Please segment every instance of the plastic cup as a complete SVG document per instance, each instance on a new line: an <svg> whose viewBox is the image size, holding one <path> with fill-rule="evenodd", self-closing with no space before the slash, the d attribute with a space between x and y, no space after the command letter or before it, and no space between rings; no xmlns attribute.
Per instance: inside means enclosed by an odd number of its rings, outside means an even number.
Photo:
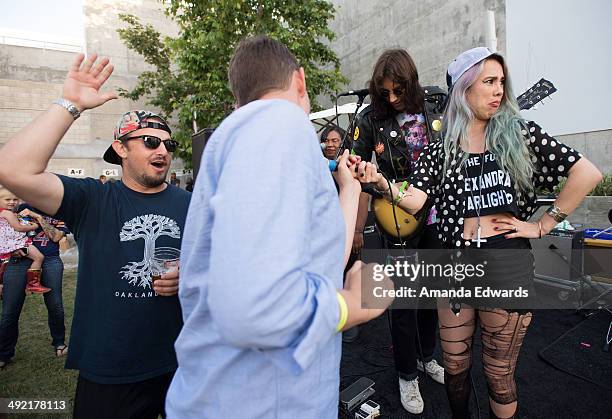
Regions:
<svg viewBox="0 0 612 419"><path fill-rule="evenodd" d="M162 275L175 270L178 270L180 259L180 250L172 247L157 247L154 251L153 257L151 263L151 273L152 277L151 286L155 280L160 279Z"/></svg>

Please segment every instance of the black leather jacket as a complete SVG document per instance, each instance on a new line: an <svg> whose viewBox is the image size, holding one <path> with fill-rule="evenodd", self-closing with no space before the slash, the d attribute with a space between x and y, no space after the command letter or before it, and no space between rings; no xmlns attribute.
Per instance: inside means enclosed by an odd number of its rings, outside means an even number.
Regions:
<svg viewBox="0 0 612 419"><path fill-rule="evenodd" d="M410 174L411 170L409 150L395 116L378 116L371 105L357 115L356 127L353 137L353 151L366 161L371 161L372 151L385 149L380 153L376 153L376 160L380 170L388 179L398 181L405 180ZM446 97L446 93L437 86L428 86L423 88L425 93L425 117L427 124L427 135L429 143L440 140L441 119Z"/></svg>

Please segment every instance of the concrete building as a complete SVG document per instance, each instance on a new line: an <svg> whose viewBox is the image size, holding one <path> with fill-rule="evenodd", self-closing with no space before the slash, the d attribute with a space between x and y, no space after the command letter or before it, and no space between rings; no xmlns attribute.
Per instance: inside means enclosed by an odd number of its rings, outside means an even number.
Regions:
<svg viewBox="0 0 612 419"><path fill-rule="evenodd" d="M177 29L173 22L166 18L162 10L163 4L156 0L83 0L83 38L52 37L48 35L5 30L0 33L0 132L0 144L6 141L24 125L47 109L53 100L61 96L62 85L76 52L90 53L95 52L102 56L108 56L115 67L114 73L103 89L128 88L134 87L138 75L147 68L142 57L127 48L120 40L116 30L126 25L118 19L118 13L130 13L139 16L143 23L150 23L164 35L176 35ZM102 174L119 178L122 172L119 166L108 164L102 160L102 155L112 140L112 135L115 124L120 115L127 110L150 108L144 101L135 102L125 99L117 99L93 110L84 112L71 128L59 146L47 169L56 173L80 176L97 177ZM175 161L171 170L182 176L183 162Z"/></svg>

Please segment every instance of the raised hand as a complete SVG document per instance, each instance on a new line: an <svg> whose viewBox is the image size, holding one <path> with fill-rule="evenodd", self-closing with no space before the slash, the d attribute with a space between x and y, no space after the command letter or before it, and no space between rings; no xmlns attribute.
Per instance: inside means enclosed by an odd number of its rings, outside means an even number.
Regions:
<svg viewBox="0 0 612 419"><path fill-rule="evenodd" d="M358 186L360 182L356 182L354 178L354 168L357 162L361 160L349 154L349 150L344 150L343 154L339 156L338 163L338 170L332 174L341 189L350 185Z"/></svg>
<svg viewBox="0 0 612 419"><path fill-rule="evenodd" d="M113 66L106 57L97 62L97 54L94 53L85 60L84 54L79 54L75 57L63 87L62 97L70 101L81 111L97 107L117 97L116 92L100 92L100 88L108 79L113 71Z"/></svg>
<svg viewBox="0 0 612 419"><path fill-rule="evenodd" d="M362 183L374 183L377 187L382 186L382 189L387 189L386 182L385 178L383 177L382 173L378 172L377 167L373 164L369 162L361 161L358 166L356 172L356 178Z"/></svg>

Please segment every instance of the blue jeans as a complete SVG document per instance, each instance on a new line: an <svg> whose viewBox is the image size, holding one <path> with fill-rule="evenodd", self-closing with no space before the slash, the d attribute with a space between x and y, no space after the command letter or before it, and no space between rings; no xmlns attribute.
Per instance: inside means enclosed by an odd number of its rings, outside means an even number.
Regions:
<svg viewBox="0 0 612 419"><path fill-rule="evenodd" d="M27 258L18 258L12 257L4 275L4 283L2 309L0 320L0 361L6 362L14 356L19 333L18 326L19 319L25 299L26 277L26 272L32 261ZM53 347L64 345L65 341L64 309L62 299L62 282L64 266L60 256L46 256L43 263L41 283L53 290L43 295L48 314L48 323Z"/></svg>

